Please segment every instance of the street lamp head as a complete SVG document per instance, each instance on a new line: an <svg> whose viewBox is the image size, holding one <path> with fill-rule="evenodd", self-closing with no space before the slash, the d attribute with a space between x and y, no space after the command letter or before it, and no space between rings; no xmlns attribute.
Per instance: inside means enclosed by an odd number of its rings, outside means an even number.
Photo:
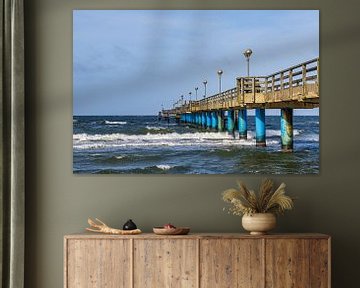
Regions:
<svg viewBox="0 0 360 288"><path fill-rule="evenodd" d="M246 58L249 59L252 54L252 50L248 48L249 49L246 49L243 53Z"/></svg>
<svg viewBox="0 0 360 288"><path fill-rule="evenodd" d="M197 87L195 87L196 92L199 88Z"/></svg>
<svg viewBox="0 0 360 288"><path fill-rule="evenodd" d="M223 73L223 70L218 70L217 73L220 77Z"/></svg>
<svg viewBox="0 0 360 288"><path fill-rule="evenodd" d="M207 80L204 80L203 83L205 85L208 83Z"/></svg>

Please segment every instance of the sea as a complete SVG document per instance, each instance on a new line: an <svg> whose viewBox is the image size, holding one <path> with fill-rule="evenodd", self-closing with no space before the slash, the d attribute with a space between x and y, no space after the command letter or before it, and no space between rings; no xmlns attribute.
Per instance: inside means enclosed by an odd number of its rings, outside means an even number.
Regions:
<svg viewBox="0 0 360 288"><path fill-rule="evenodd" d="M237 133L219 132L200 129L187 124L177 124L173 118L170 122L159 120L157 116L73 116L73 173L78 174L267 174L319 174L319 116L294 116L293 123L294 131L294 152L290 153L281 152L280 125L280 116L266 116L266 147L256 147L255 136L255 121L254 116L248 116L248 140L240 140Z"/></svg>

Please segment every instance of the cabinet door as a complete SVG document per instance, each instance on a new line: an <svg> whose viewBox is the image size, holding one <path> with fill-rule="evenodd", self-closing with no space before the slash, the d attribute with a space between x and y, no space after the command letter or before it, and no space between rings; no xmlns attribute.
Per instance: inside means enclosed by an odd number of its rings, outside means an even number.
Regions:
<svg viewBox="0 0 360 288"><path fill-rule="evenodd" d="M330 277L331 266L330 259L330 240L326 239L312 239L310 242L310 288L326 288L330 287L331 280Z"/></svg>
<svg viewBox="0 0 360 288"><path fill-rule="evenodd" d="M299 288L309 287L309 272L310 268L309 255L309 240L305 239L266 239L266 288L284 288L286 287Z"/></svg>
<svg viewBox="0 0 360 288"><path fill-rule="evenodd" d="M131 251L130 240L88 239L68 239L66 252L67 264L67 268L65 278L65 287L70 288L127 288L131 287Z"/></svg>
<svg viewBox="0 0 360 288"><path fill-rule="evenodd" d="M256 288L263 287L264 283L263 243L261 239L203 239L200 243L200 287L225 288Z"/></svg>
<svg viewBox="0 0 360 288"><path fill-rule="evenodd" d="M134 241L134 288L172 288L176 287L183 288L188 288L197 287L198 272L197 265L197 245L198 241L195 239L140 239Z"/></svg>

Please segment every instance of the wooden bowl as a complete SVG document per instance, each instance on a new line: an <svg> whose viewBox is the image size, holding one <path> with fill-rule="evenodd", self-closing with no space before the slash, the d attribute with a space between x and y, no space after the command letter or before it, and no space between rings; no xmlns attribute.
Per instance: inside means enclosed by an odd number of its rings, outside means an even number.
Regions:
<svg viewBox="0 0 360 288"><path fill-rule="evenodd" d="M189 227L185 227L169 228L158 227L154 227L153 230L154 233L158 235L185 235L189 233L190 229Z"/></svg>

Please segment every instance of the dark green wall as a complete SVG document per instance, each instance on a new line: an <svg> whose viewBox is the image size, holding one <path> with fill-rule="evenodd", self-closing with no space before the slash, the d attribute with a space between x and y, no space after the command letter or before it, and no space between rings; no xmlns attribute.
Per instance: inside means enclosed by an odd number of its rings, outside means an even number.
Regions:
<svg viewBox="0 0 360 288"><path fill-rule="evenodd" d="M279 232L323 232L333 236L333 287L358 287L360 248L359 204L360 200L360 161L358 128L360 103L359 77L360 25L357 1L313 0L214 1L196 0L160 1L72 0L34 0L26 2L26 126L26 186L26 287L41 288L62 288L63 266L63 234L83 231L88 216L98 217L115 226L119 226L130 216L144 231L149 231L152 226L170 222L180 225L190 225L194 232L240 232L240 218L226 214L222 209L224 205L220 199L220 192L234 185L236 176L73 176L72 171L72 9L130 9L135 8L156 9L320 9L321 46L321 157L320 176L282 176L274 177L278 184L282 181L287 182L289 194L299 196L295 210L279 220ZM259 176L241 176L250 186L259 183Z"/></svg>

